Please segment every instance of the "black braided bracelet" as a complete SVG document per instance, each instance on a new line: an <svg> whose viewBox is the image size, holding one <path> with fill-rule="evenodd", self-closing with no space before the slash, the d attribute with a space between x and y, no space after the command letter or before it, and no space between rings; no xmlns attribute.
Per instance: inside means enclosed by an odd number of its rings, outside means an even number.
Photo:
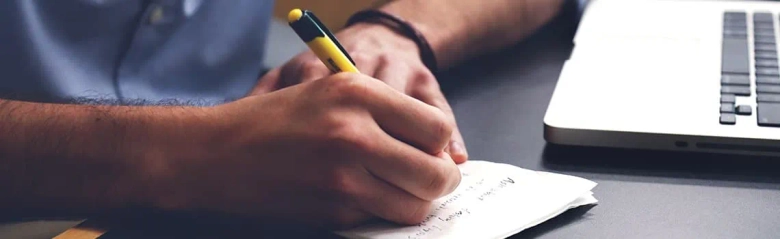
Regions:
<svg viewBox="0 0 780 239"><path fill-rule="evenodd" d="M419 31L406 21L398 17L379 10L372 9L368 9L357 12L348 19L346 25L348 27L360 22L368 22L384 24L384 25L396 30L400 33L416 43L420 51L421 60L431 72L435 74L437 72L438 68L436 57L426 38Z"/></svg>

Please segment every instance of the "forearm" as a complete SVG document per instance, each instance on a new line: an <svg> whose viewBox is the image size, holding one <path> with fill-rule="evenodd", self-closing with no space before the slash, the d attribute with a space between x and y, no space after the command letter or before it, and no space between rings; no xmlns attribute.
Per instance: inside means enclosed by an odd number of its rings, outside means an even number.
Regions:
<svg viewBox="0 0 780 239"><path fill-rule="evenodd" d="M556 15L565 0L419 0L396 0L382 7L386 11L402 17L410 22L423 33L430 43L436 55L440 68L447 68L477 54L496 50L514 43L522 39L540 27Z"/></svg>
<svg viewBox="0 0 780 239"><path fill-rule="evenodd" d="M123 207L132 204L143 204L149 201L150 190L154 190L147 180L153 180L149 161L160 155L157 146L171 142L169 133L183 119L176 114L181 108L72 105L58 104L48 104L0 100L0 172L0 210L9 212L20 211L39 211L60 210L84 212L93 212Z"/></svg>

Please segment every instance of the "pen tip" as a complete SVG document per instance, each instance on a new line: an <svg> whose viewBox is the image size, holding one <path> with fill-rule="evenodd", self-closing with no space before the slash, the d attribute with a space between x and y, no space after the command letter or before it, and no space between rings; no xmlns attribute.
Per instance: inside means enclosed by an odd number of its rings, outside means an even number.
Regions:
<svg viewBox="0 0 780 239"><path fill-rule="evenodd" d="M291 23L297 21L302 17L303 13L300 9L294 9L290 11L288 15L288 21Z"/></svg>

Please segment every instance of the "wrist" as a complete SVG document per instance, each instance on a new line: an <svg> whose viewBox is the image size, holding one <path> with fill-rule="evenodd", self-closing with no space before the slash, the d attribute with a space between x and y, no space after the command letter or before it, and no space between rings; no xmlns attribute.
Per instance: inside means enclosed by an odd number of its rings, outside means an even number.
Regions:
<svg viewBox="0 0 780 239"><path fill-rule="evenodd" d="M496 36L489 36L483 33L486 29L490 29L496 24L482 24L482 20L473 15L470 11L489 7L495 3L482 3L478 1L450 1L446 4L442 4L447 0L440 1L422 0L406 0L402 1L393 1L383 6L379 10L388 13L404 20L426 38L431 50L436 57L439 70L444 70L461 62L468 57L482 50L484 42L490 42Z"/></svg>
<svg viewBox="0 0 780 239"><path fill-rule="evenodd" d="M420 61L434 74L439 71L439 65L437 55L425 34L419 30L419 24L415 24L404 19L403 14L394 13L391 8L386 7L379 10L370 9L361 11L351 16L347 22L347 26L363 23L371 23L383 26L395 33L395 35L408 40L415 44Z"/></svg>
<svg viewBox="0 0 780 239"><path fill-rule="evenodd" d="M147 117L147 121L140 124L138 129L129 136L140 141L137 158L139 162L136 166L138 173L138 181L144 189L141 193L140 203L146 206L164 209L170 209L191 208L195 204L191 193L192 187L198 187L191 172L193 168L204 164L210 154L210 147L213 147L214 137L220 129L221 122L216 112L216 107L174 107L157 109Z"/></svg>
<svg viewBox="0 0 780 239"><path fill-rule="evenodd" d="M391 51L394 53L401 53L406 56L412 57L421 61L419 54L420 54L420 49L412 40L399 33L394 29L380 23L368 22L361 22L352 25L340 32L339 35L357 39L369 43L361 46L364 47L370 47L376 49L381 49L387 51ZM359 51L369 49L356 49Z"/></svg>

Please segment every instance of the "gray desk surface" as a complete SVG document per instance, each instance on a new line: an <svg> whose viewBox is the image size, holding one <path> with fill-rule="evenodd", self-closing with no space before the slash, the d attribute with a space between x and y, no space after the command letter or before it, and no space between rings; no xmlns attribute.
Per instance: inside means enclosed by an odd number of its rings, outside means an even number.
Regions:
<svg viewBox="0 0 780 239"><path fill-rule="evenodd" d="M780 233L780 166L772 160L726 156L562 147L545 144L542 135L543 126L542 119L562 65L572 47L570 42L574 24L567 18L561 18L552 23L530 39L513 48L491 56L477 59L439 77L445 92L455 111L472 158L508 163L529 169L551 171L575 175L591 179L599 183L594 192L601 204L591 208L574 210L515 236L519 238L776 238ZM0 225L0 238L49 238L75 224L75 221L35 221L31 222L12 222ZM298 42L294 34L281 25L275 25L269 53L271 65L281 64L291 55L303 49L303 45L289 46L290 42ZM597 106L592 112L596 115L602 106ZM114 235L110 238L131 238Z"/></svg>

